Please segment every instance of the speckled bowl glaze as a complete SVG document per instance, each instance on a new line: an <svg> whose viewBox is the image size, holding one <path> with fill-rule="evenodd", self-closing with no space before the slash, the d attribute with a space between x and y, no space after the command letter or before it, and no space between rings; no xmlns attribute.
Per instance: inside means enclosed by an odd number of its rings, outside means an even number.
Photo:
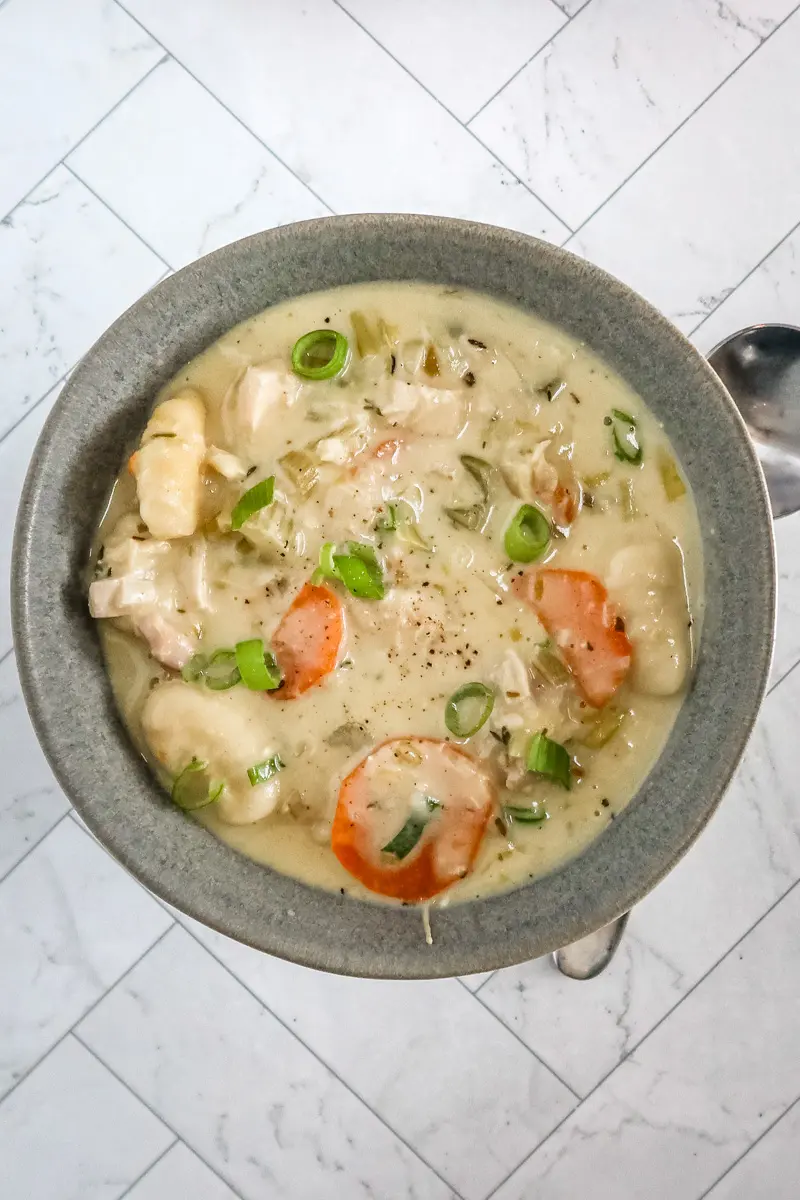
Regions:
<svg viewBox="0 0 800 1200"><path fill-rule="evenodd" d="M683 855L713 813L739 761L763 696L771 659L776 595L771 514L760 468L734 405L712 371L679 332L641 298L589 263L548 244L498 228L426 216L369 215L331 218L280 228L243 240L198 261L159 284L115 323L72 374L44 428L27 477L16 527L12 583L15 644L26 701L42 747L62 787L92 831L126 868L157 895L215 929L273 954L325 970L375 977L433 977L482 971L543 955L602 926L637 903ZM172 805L135 751L116 713L82 581L90 540L127 444L142 428L157 388L231 326L272 304L309 291L373 280L420 280L481 290L533 312L585 341L634 387L666 427L693 488L704 533L707 611L694 681L665 750L630 807L583 853L560 869L515 891L434 912L432 947L425 944L418 911L331 895L242 858Z"/></svg>

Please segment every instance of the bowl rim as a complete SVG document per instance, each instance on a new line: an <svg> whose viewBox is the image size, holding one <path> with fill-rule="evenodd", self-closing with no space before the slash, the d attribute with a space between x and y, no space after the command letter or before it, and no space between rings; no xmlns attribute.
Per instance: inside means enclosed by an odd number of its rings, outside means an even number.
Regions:
<svg viewBox="0 0 800 1200"><path fill-rule="evenodd" d="M766 486L757 455L736 406L707 362L677 328L643 298L602 269L564 249L528 235L479 223L419 214L391 213L323 217L265 231L220 248L169 276L133 304L97 340L71 374L46 421L30 463L18 511L12 554L12 626L22 691L37 737L56 779L92 833L132 875L173 908L234 939L290 961L336 973L383 978L429 978L476 973L529 960L580 938L624 914L658 884L685 854L716 810L740 761L767 690L774 645L776 578L774 532ZM730 736L725 758L704 790L704 801L664 852L635 861L633 869L598 898L572 879L569 884L570 912L548 911L550 936L525 928L526 896L543 883L568 875L605 837L596 837L582 853L547 874L512 890L439 910L436 925L444 928L444 948L432 954L419 937L419 950L381 945L374 936L385 926L390 938L398 912L407 917L412 912L320 890L259 865L258 869L276 890L312 904L308 893L324 897L334 924L345 910L345 922L370 931L371 939L361 933L346 950L331 943L329 931L316 937L305 928L301 936L274 922L263 928L218 904L224 889L209 903L188 898L180 875L166 876L164 863L136 850L122 834L122 824L97 819L87 800L85 787L55 728L47 696L47 664L41 662L31 615L33 542L39 531L43 480L40 469L51 454L93 362L104 355L144 307L197 282L200 272L219 269L223 277L239 256L340 235L355 237L411 233L486 241L498 248L581 273L644 319L663 343L685 359L714 391L749 466L749 483L755 490L760 535L766 538L761 641L753 650L753 672L758 678L746 713ZM511 922L510 943L493 944L507 917ZM164 799L152 775L140 771L145 788ZM243 875L255 864L225 845L228 855L235 855ZM666 747L636 796L648 789L666 753ZM108 714L118 739L122 727L112 709ZM463 929L472 940L468 949L458 944ZM552 924L558 925L559 938L553 939Z"/></svg>

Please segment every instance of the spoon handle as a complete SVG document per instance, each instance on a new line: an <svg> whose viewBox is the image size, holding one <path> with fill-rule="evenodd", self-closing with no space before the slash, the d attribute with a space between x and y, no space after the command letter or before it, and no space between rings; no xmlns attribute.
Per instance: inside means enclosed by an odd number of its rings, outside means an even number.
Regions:
<svg viewBox="0 0 800 1200"><path fill-rule="evenodd" d="M621 942L630 914L626 913L619 918L592 934L554 952L553 959L558 970L567 977L578 980L592 979L604 970L615 954Z"/></svg>

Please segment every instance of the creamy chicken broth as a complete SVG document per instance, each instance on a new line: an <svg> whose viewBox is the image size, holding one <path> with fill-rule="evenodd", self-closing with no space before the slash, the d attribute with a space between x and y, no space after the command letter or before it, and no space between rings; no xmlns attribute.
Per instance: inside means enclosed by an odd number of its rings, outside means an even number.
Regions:
<svg viewBox="0 0 800 1200"><path fill-rule="evenodd" d="M667 437L641 400L589 350L555 328L484 296L426 285L372 284L307 296L268 310L234 329L185 368L161 393L141 441L122 470L98 534L89 608L99 623L114 692L132 736L176 802L240 852L322 887L406 902L465 899L507 887L551 869L595 838L630 800L658 756L685 694L702 611L702 558L696 510Z"/></svg>

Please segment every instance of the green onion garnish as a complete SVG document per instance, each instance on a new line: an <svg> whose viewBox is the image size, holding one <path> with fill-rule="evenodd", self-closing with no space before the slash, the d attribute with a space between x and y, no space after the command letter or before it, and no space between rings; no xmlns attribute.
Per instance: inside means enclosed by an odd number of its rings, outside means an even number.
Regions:
<svg viewBox="0 0 800 1200"><path fill-rule="evenodd" d="M262 639L257 638L238 642L235 648L236 664L247 689L257 691L275 690L281 683L281 674L277 662L271 651L265 649Z"/></svg>
<svg viewBox="0 0 800 1200"><path fill-rule="evenodd" d="M636 421L630 414L616 408L611 411L611 417L606 419L606 423L611 424L613 450L616 458L621 461L637 464L642 461L643 449L638 436Z"/></svg>
<svg viewBox="0 0 800 1200"><path fill-rule="evenodd" d="M171 795L173 802L185 811L194 811L209 805L219 799L224 790L224 782L209 780L207 776L208 763L194 757L174 780Z"/></svg>
<svg viewBox="0 0 800 1200"><path fill-rule="evenodd" d="M538 802L534 802L533 806L528 808L516 806L504 806L503 812L507 817L511 817L513 821L521 823L539 824L547 820L549 815L543 805Z"/></svg>
<svg viewBox="0 0 800 1200"><path fill-rule="evenodd" d="M349 349L347 337L332 329L322 329L309 332L298 339L293 348L291 358L292 369L297 375L310 380L323 380L332 378L339 374L347 364Z"/></svg>
<svg viewBox="0 0 800 1200"><path fill-rule="evenodd" d="M389 502L386 507L386 512L380 515L376 522L376 530L379 532L391 532L396 531L398 522L397 509L397 502Z"/></svg>
<svg viewBox="0 0 800 1200"><path fill-rule="evenodd" d="M266 782L279 772L285 765L278 754L276 754L263 762L248 768L248 777L252 786L256 786L262 783Z"/></svg>
<svg viewBox="0 0 800 1200"><path fill-rule="evenodd" d="M530 504L522 504L505 532L504 545L506 554L512 561L526 563L532 562L540 558L549 545L551 533L549 522L540 509Z"/></svg>
<svg viewBox="0 0 800 1200"><path fill-rule="evenodd" d="M424 801L426 810L418 811L413 813L393 839L382 848L382 852L392 855L399 860L404 859L418 843L432 815L440 806L440 802L433 797L425 796Z"/></svg>
<svg viewBox="0 0 800 1200"><path fill-rule="evenodd" d="M444 512L455 525L474 531L482 529L486 518L486 504L475 504L467 507L445 507Z"/></svg>
<svg viewBox="0 0 800 1200"><path fill-rule="evenodd" d="M244 493L232 510L231 519L231 527L235 532L248 520L263 508L272 503L274 494L274 476L271 476L257 484Z"/></svg>
<svg viewBox="0 0 800 1200"><path fill-rule="evenodd" d="M492 711L494 703L494 691L481 682L474 681L466 684L456 690L447 702L445 710L445 724L449 731L459 738L467 738L473 736L485 723Z"/></svg>
<svg viewBox="0 0 800 1200"><path fill-rule="evenodd" d="M318 582L324 578L333 578L342 582L353 595L362 599L382 599L386 593L381 566L372 547L363 543L348 540L345 544L346 550L338 553L334 543L325 543L320 550L319 567L312 578L312 582Z"/></svg>
<svg viewBox="0 0 800 1200"><path fill-rule="evenodd" d="M461 463L475 481L481 491L484 501L489 497L489 484L493 468L491 464L482 458L466 454L460 456Z"/></svg>
<svg viewBox="0 0 800 1200"><path fill-rule="evenodd" d="M235 652L228 649L219 649L210 656L199 654L193 656L180 672L185 682L193 683L204 682L211 690L226 690L240 682L241 675L237 666Z"/></svg>
<svg viewBox="0 0 800 1200"><path fill-rule="evenodd" d="M571 788L571 766L570 757L564 746L548 738L542 730L532 738L528 751L526 764L527 770L547 777L559 783L568 790Z"/></svg>

